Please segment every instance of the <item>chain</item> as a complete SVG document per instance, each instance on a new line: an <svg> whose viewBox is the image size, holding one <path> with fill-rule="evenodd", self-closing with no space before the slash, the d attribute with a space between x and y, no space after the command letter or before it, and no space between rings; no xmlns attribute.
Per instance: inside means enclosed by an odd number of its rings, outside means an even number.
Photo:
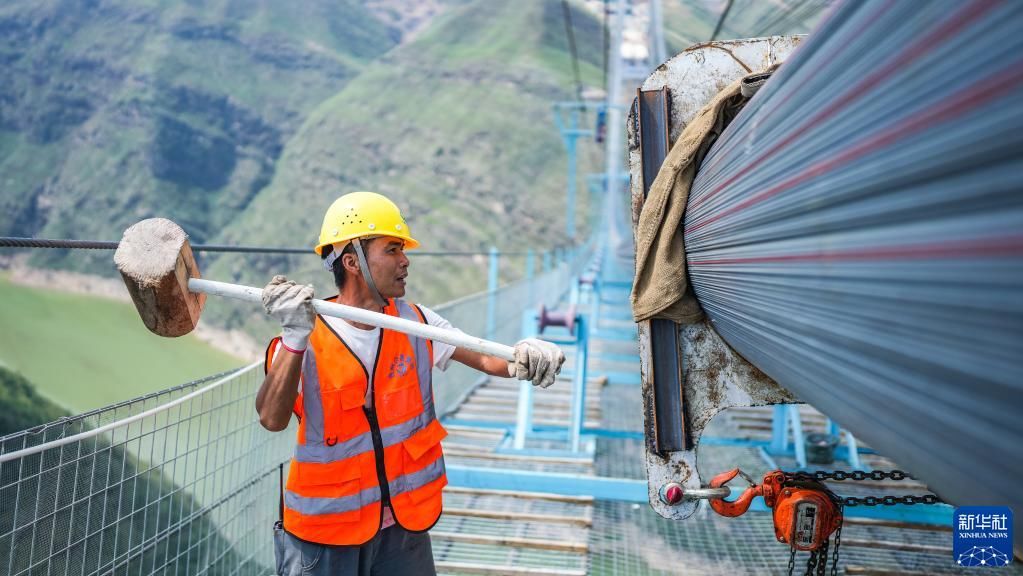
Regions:
<svg viewBox="0 0 1023 576"><path fill-rule="evenodd" d="M831 574L831 576L837 576L837 570L839 559L839 551L841 544L841 535L844 522L840 522L835 534L835 546L833 552ZM840 508L839 513L844 515L844 511Z"/></svg>
<svg viewBox="0 0 1023 576"><path fill-rule="evenodd" d="M803 576L827 576L829 541L827 538L823 543L821 547L816 550L811 551L807 560L806 569ZM832 557L831 576L837 576L838 554L838 549L840 546L841 523L836 533L836 540L835 547ZM790 556L788 564L788 575L792 576L794 571L795 563L795 558L797 550L794 545L790 545Z"/></svg>
<svg viewBox="0 0 1023 576"><path fill-rule="evenodd" d="M862 498L852 497L847 497L843 498L843 504L850 507L861 506L879 506L877 505L892 506L902 504L906 505L923 504L930 505L944 503L934 494L926 494L919 496L907 495L899 497L890 495L880 498L872 496L867 496Z"/></svg>
<svg viewBox="0 0 1023 576"><path fill-rule="evenodd" d="M786 473L786 478L797 480L814 480L818 481L831 480L841 481L848 480L855 480L859 481L868 480L882 480L889 479L898 481L915 478L907 473L900 470L882 471L884 470L875 470L868 472L860 470L848 471L841 470L829 471L818 470L813 472L792 472Z"/></svg>
<svg viewBox="0 0 1023 576"><path fill-rule="evenodd" d="M823 546L819 549L818 554L819 563L817 569L817 576L827 576L826 572L828 564L828 559L829 539L825 539Z"/></svg>
<svg viewBox="0 0 1023 576"><path fill-rule="evenodd" d="M850 471L838 470L832 471L796 472L785 473L785 483L803 481L814 481L819 483L828 480L836 481L891 480L898 481L915 478L907 473L898 469L889 471L875 470L868 472L858 470ZM884 506L944 503L936 494L893 496L840 497L828 491L830 497L838 508L840 515L844 515L843 506ZM819 549L811 552L807 562L805 576L827 576L829 540L825 541ZM839 524L835 536L835 542L831 557L831 576L837 576L843 522ZM796 552L796 548L792 545L788 566L788 575L793 575Z"/></svg>
<svg viewBox="0 0 1023 576"><path fill-rule="evenodd" d="M811 551L807 560L806 569L804 572L803 576L815 576L815 571L816 573L818 551L816 550Z"/></svg>
<svg viewBox="0 0 1023 576"><path fill-rule="evenodd" d="M914 478L902 470L893 470L889 471L875 470L868 472L858 470L850 471L836 470L831 472L825 471L786 473L786 481L813 481L822 482L826 480L840 481L851 480L857 481L868 480L883 480L888 479L898 481ZM927 505L943 503L941 499L935 494L926 494L922 495L910 495L898 496L888 495L881 497L872 496L860 497L846 497L840 499L843 505L852 507L859 506L886 506L923 504Z"/></svg>

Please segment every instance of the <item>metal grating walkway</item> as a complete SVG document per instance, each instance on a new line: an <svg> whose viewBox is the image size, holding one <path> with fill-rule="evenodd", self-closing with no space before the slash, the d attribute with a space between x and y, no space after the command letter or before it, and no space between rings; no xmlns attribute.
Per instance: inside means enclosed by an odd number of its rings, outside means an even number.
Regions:
<svg viewBox="0 0 1023 576"><path fill-rule="evenodd" d="M438 572L444 574L582 576L590 573L589 561L596 502L593 497L471 488L449 486L446 490L444 514L431 533ZM447 465L596 476L595 441L587 437L578 453L569 453L565 437L529 436L523 450L512 450L510 446L516 418L520 384L517 380L491 377L474 389L444 422L449 434L443 443ZM540 427L567 427L571 424L572 379L562 375L550 389L535 391L532 416L534 425ZM603 423L603 391L608 382L607 376L592 376L586 381L585 427L597 428ZM591 375L603 368L598 352L619 345L612 358L619 369L622 361L634 361L635 344L623 347L616 343L606 346L591 339L590 359ZM574 365L575 351L572 346L562 346L566 353L566 368Z"/></svg>
<svg viewBox="0 0 1023 576"><path fill-rule="evenodd" d="M444 514L431 533L438 572L444 574L466 574L580 576L588 574L589 533L593 524L593 497L450 487L445 490ZM511 379L491 378L474 390L452 415L461 422L473 422L481 425L447 424L449 435L443 442L447 464L593 475L595 466L592 449L577 455L548 455L502 450L510 438L507 427L514 426L519 383ZM535 395L534 422L538 425L566 425L570 420L571 395L565 389L568 382L561 378L551 389L540 391ZM601 420L601 379L590 379L587 388L587 425L598 426ZM557 448L557 442L531 439L526 447L533 450Z"/></svg>

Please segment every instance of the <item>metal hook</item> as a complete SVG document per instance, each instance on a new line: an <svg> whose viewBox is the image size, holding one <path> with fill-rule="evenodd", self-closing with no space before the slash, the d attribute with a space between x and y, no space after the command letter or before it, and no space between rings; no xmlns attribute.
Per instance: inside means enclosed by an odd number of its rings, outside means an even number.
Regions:
<svg viewBox="0 0 1023 576"><path fill-rule="evenodd" d="M763 487L755 484L750 476L743 472L738 467L730 471L719 474L711 480L710 487L715 488L722 487L738 475L740 475L749 483L749 487L734 501L727 501L723 499L710 500L710 504L714 511L723 516L730 517L740 516L747 511L755 497L762 495Z"/></svg>

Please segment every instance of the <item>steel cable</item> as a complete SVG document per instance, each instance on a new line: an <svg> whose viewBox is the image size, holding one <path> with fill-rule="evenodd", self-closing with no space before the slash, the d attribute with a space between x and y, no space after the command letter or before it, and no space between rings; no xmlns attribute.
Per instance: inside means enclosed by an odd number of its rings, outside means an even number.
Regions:
<svg viewBox="0 0 1023 576"><path fill-rule="evenodd" d="M710 40L712 41L716 40L729 13L732 7L733 0L727 0L727 4L720 15L713 31Z"/></svg>
<svg viewBox="0 0 1023 576"><path fill-rule="evenodd" d="M562 0L562 7L564 24L572 61L573 74L576 87L576 99L582 100L582 96L583 88L579 66L577 49L571 15L571 10L567 0Z"/></svg>
<svg viewBox="0 0 1023 576"><path fill-rule="evenodd" d="M695 293L720 335L749 361L924 480L946 500L959 504L1023 505L1017 486L1023 467L1023 300L1018 296L1023 282L1023 55L1023 4L979 1L893 2L846 3L836 8L739 115L706 156L692 188L684 226L689 271Z"/></svg>
<svg viewBox="0 0 1023 576"><path fill-rule="evenodd" d="M0 237L0 247L17 248L50 248L116 250L119 242L109 241L41 239L13 237ZM191 249L196 252L270 253L300 254L313 255L312 248L274 247L244 246L216 245L212 244L190 244ZM409 253L418 256L489 256L489 251L417 251ZM501 251L500 255L512 255L519 256L528 255L529 251Z"/></svg>

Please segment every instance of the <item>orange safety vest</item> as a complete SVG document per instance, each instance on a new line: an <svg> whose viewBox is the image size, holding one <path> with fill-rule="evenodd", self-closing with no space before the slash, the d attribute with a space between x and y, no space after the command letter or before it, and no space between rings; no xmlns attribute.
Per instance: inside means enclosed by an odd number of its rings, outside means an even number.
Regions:
<svg viewBox="0 0 1023 576"><path fill-rule="evenodd" d="M366 367L321 317L317 316L303 360L300 392L293 410L299 418L296 450L292 459L284 494L284 528L298 538L323 544L360 545L377 535L382 522L383 503L390 502L395 522L410 532L428 531L441 515L443 488L447 483L440 442L447 434L436 417L432 388L432 341L382 328L375 366ZM400 299L391 299L384 310L386 314L426 323L420 309ZM271 362L280 338L273 339L267 350L267 367ZM369 378L373 378L373 407L366 405Z"/></svg>

